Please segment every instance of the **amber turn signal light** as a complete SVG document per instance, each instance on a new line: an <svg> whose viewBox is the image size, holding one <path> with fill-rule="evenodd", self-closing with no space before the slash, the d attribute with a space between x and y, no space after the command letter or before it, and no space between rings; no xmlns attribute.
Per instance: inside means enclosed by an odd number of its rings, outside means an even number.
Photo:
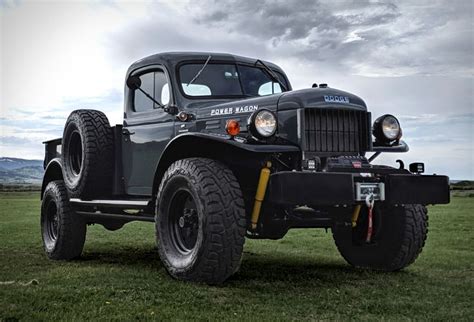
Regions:
<svg viewBox="0 0 474 322"><path fill-rule="evenodd" d="M240 132L240 125L238 121L236 120L231 119L226 122L226 130L229 135L234 136L238 135Z"/></svg>

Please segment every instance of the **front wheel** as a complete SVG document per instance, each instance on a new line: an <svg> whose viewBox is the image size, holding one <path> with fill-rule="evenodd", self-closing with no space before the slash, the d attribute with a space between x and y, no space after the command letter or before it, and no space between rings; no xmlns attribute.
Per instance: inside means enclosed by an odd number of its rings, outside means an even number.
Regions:
<svg viewBox="0 0 474 322"><path fill-rule="evenodd" d="M395 207L387 205L377 205L374 209L373 221L374 225L373 236L368 244L365 239L367 232L367 208L363 208L360 214L356 228L338 226L333 228L333 235L337 248L345 260L353 266L385 271L396 271L404 268L413 263L421 252L426 240L428 229L428 218L426 206L418 205L408 205Z"/></svg>
<svg viewBox="0 0 474 322"><path fill-rule="evenodd" d="M177 279L215 284L221 283L238 270L243 250L246 223L244 203L240 187L232 171L222 164L213 160L201 158L191 158L177 161L171 165L165 174L160 185L157 197L156 222L156 236L160 258L170 275Z"/></svg>

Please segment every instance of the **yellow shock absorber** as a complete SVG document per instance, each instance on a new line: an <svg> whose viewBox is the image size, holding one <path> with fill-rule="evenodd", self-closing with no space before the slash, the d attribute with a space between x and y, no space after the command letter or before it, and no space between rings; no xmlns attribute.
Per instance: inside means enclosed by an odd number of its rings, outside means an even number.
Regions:
<svg viewBox="0 0 474 322"><path fill-rule="evenodd" d="M265 165L261 170L259 180L255 197L255 201L252 213L251 220L251 225L254 231L257 227L258 222L261 209L262 202L263 202L267 187L268 182L270 177L270 172L271 162L267 161Z"/></svg>
<svg viewBox="0 0 474 322"><path fill-rule="evenodd" d="M360 213L361 207L361 205L356 205L353 212L352 217L352 226L353 228L357 226L357 221Z"/></svg>

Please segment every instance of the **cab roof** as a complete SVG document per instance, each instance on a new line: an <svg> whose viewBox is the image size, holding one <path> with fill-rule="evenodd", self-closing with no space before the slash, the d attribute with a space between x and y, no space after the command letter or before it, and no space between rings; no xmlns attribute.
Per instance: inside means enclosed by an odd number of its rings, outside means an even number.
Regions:
<svg viewBox="0 0 474 322"><path fill-rule="evenodd" d="M206 61L210 55L211 57L211 62L214 61L235 63L237 62L249 64L254 64L258 58L251 58L226 53L206 52L165 52L163 53L159 53L145 57L133 63L129 68L127 72L127 76L134 70L147 66L155 64L161 64L166 66L171 69L181 62L186 61ZM266 65L283 73L283 70L278 66L270 62L264 61L262 60Z"/></svg>

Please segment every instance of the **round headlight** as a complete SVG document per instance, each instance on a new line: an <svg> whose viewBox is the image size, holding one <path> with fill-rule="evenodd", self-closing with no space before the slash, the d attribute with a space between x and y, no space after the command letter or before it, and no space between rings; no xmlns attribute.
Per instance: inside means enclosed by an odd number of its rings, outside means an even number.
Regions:
<svg viewBox="0 0 474 322"><path fill-rule="evenodd" d="M377 140L385 143L400 139L402 134L400 124L398 120L392 115L387 114L382 116L375 120L373 128L373 133Z"/></svg>
<svg viewBox="0 0 474 322"><path fill-rule="evenodd" d="M382 121L382 130L386 138L390 140L394 140L397 139L400 132L400 125L398 121L395 117L389 116Z"/></svg>
<svg viewBox="0 0 474 322"><path fill-rule="evenodd" d="M269 110L262 109L257 111L253 113L249 120L249 124L251 133L255 136L259 138L266 138L272 136L276 131L277 123L275 115Z"/></svg>

